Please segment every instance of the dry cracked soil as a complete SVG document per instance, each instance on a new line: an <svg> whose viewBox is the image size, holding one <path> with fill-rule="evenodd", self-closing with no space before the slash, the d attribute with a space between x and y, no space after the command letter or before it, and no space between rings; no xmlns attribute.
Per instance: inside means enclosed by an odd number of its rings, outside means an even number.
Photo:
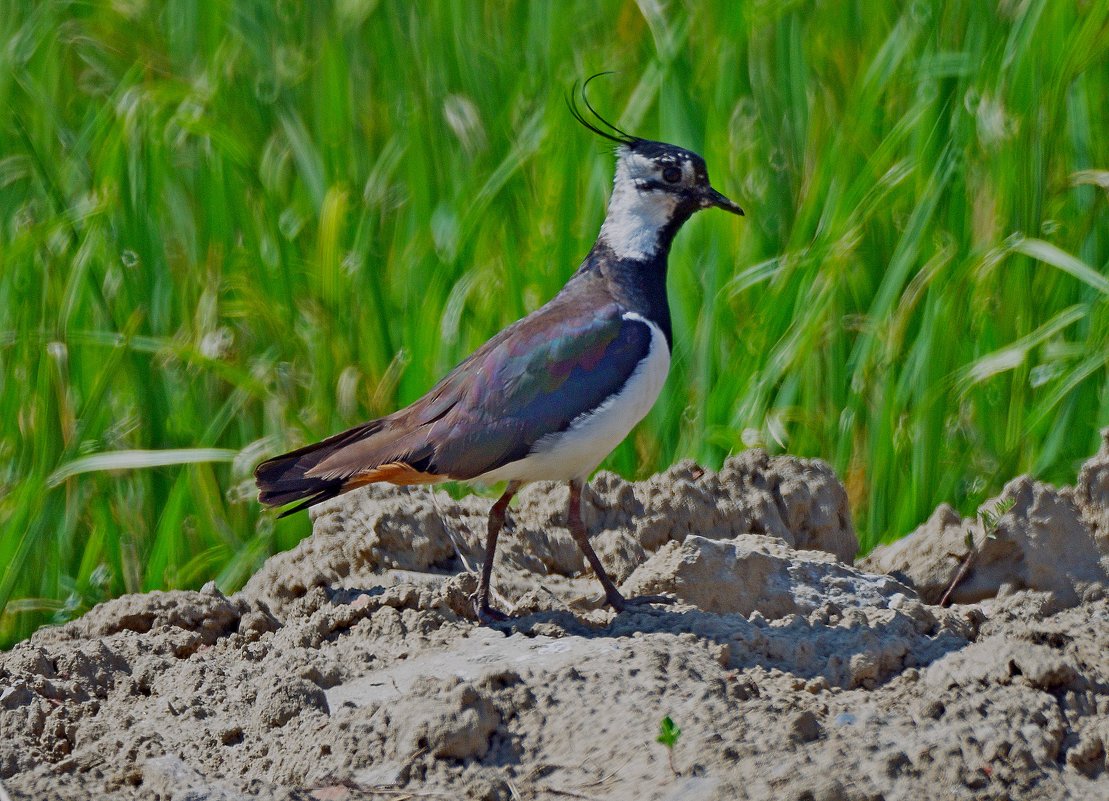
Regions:
<svg viewBox="0 0 1109 801"><path fill-rule="evenodd" d="M616 614L600 605L599 587L565 530L565 487L536 485L521 494L496 562L495 588L516 619L490 628L476 625L468 600L476 585L488 499L456 499L421 488L366 488L318 509L311 538L269 560L241 592L156 592L110 600L68 625L42 630L0 657L0 799L156 799L168 801L423 799L799 799L1106 799L1109 790L1109 435L1103 448L1083 466L1074 486L1057 489L1022 476L972 520L941 506L917 532L854 563L857 544L842 486L824 463L747 451L714 473L686 462L639 484L601 473L586 496L586 517L600 556L627 594L668 593L678 602ZM670 750L655 740L665 715L682 731ZM949 607L938 603L954 582Z"/></svg>

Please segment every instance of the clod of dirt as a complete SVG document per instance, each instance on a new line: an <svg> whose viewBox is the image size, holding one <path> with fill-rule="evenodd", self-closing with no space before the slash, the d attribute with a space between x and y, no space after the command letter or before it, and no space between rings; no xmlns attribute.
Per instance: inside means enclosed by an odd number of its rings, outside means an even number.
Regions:
<svg viewBox="0 0 1109 801"><path fill-rule="evenodd" d="M1084 520L1094 535L1101 553L1109 553L1109 428L1101 430L1102 444L1098 453L1084 464L1080 471L1074 490L1074 501L1080 509Z"/></svg>
<svg viewBox="0 0 1109 801"><path fill-rule="evenodd" d="M156 801L246 801L250 797L223 784L209 782L200 773L175 754L166 755L149 759L143 764L141 773L143 790Z"/></svg>
<svg viewBox="0 0 1109 801"><path fill-rule="evenodd" d="M319 513L312 538L267 563L244 591L228 599L216 591L155 593L112 600L65 627L43 630L0 658L0 786L13 800L348 801L409 795L451 799L582 798L706 801L728 799L1109 798L1109 600L1069 554L1058 561L1069 582L1047 592L1012 591L970 606L930 607L892 577L867 574L845 562L856 549L842 489L825 465L755 452L733 459L716 475L686 463L637 485L602 474L587 499L587 518L602 558L629 590L674 592L679 603L616 614L596 603L597 586L565 533L565 487L539 486L524 492L496 566L495 585L523 616L497 628L475 626L469 599L477 580L462 564L478 566L489 500L406 489L355 492ZM1024 546L1064 542L1083 525L1104 559L1106 451L1086 466L1073 495L1024 481L1009 485L1017 504L1000 525ZM671 756L654 740L664 715L683 730ZM1058 612L1066 586L1074 588L1076 606ZM1009 562L1023 576L1042 581L1042 570Z"/></svg>
<svg viewBox="0 0 1109 801"><path fill-rule="evenodd" d="M86 639L105 636L126 630L143 633L153 630L175 629L200 635L200 642L209 644L222 635L237 628L242 615L248 609L242 602L230 600L217 590L214 584L208 584L201 592L193 594L194 603L184 606L176 602L176 596L159 591L143 594L126 595L98 606L66 627L46 629L44 636L55 638Z"/></svg>
<svg viewBox="0 0 1109 801"><path fill-rule="evenodd" d="M780 618L790 614L807 614L829 602L840 607L886 607L893 595L916 596L912 590L888 576L869 575L839 562L832 555L814 551L795 551L770 536L742 535L730 540L710 540L690 534L682 543L670 542L640 566L622 587L630 595L672 594L680 600L706 611L750 615L757 610L768 619Z"/></svg>
<svg viewBox="0 0 1109 801"><path fill-rule="evenodd" d="M1059 490L1025 476L1009 481L1000 496L984 505L984 509L1011 507L990 531L983 532L974 519L963 519L950 506L941 505L923 525L907 537L889 545L878 547L858 564L866 570L897 575L908 581L928 603L938 603L954 580L968 551L966 541L969 531L977 550L970 572L956 584L950 599L956 603L969 603L1026 589L1049 592L1057 608L1074 606L1084 598L1100 597L1109 582L1109 534L1103 529L1109 495L1109 444L1083 466L1078 486Z"/></svg>
<svg viewBox="0 0 1109 801"><path fill-rule="evenodd" d="M436 757L460 760L484 757L489 750L490 738L500 723L500 716L492 702L471 684L461 684L453 688L440 686L433 687L425 705L412 704L406 713L407 731L400 738L408 742L410 751L414 753L419 749L427 749ZM447 681L447 685L457 684L457 679Z"/></svg>
<svg viewBox="0 0 1109 801"><path fill-rule="evenodd" d="M306 709L315 709L325 714L329 712L324 691L318 686L304 679L297 678L291 680L285 679L279 682L273 682L260 693L257 702L257 718L265 727L278 728L283 726Z"/></svg>

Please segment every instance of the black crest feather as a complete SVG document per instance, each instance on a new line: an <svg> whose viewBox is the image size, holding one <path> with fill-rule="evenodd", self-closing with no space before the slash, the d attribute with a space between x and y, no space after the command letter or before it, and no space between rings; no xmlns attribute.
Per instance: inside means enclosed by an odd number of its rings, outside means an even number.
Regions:
<svg viewBox="0 0 1109 801"><path fill-rule="evenodd" d="M611 141L624 145L632 145L643 140L638 137L629 134L610 122L597 112L590 102L587 95L587 87L595 79L601 76L611 74L611 72L602 72L593 75L586 79L579 90L577 80L573 85L570 93L567 97L567 104L572 115L581 125L596 134ZM577 105L577 98L579 93L584 106L595 119L609 130L605 130L588 119Z"/></svg>

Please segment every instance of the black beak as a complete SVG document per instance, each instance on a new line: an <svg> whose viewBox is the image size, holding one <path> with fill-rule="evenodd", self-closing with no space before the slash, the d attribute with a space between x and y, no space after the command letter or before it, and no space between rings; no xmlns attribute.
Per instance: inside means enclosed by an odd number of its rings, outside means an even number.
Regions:
<svg viewBox="0 0 1109 801"><path fill-rule="evenodd" d="M702 208L716 207L740 216L744 216L744 211L734 202L726 197L715 189L708 187L705 192L702 198Z"/></svg>

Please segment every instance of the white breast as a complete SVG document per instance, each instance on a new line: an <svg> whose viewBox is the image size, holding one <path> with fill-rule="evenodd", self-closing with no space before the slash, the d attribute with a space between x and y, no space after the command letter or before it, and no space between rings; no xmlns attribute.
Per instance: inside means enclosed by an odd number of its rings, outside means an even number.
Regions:
<svg viewBox="0 0 1109 801"><path fill-rule="evenodd" d="M476 483L493 483L504 480L528 481L585 479L597 466L630 432L652 407L665 381L670 365L670 353L664 334L656 324L633 312L627 312L622 317L648 326L651 332L651 341L647 356L640 362L629 379L618 392L610 396L597 408L574 419L567 430L542 438L525 458L508 464L473 479Z"/></svg>

